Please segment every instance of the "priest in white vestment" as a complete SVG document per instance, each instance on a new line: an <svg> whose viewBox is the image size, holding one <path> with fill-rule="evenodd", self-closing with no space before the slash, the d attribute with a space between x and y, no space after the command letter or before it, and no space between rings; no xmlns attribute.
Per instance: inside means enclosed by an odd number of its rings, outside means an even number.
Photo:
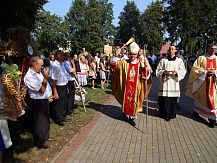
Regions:
<svg viewBox="0 0 217 163"><path fill-rule="evenodd" d="M174 46L170 46L168 52L168 56L165 58L161 59L157 67L156 71L156 75L160 80L160 87L158 91L158 98L159 110L161 114L161 115L166 121L170 121L170 119L176 118L176 114L178 106L177 101L178 97L180 97L180 81L185 77L186 71L183 60L175 56L176 51L176 47Z"/></svg>

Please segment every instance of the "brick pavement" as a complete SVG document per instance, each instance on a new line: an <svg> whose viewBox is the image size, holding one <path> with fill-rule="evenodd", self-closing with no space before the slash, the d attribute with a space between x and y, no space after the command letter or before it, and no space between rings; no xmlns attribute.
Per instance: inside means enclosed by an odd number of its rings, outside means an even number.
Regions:
<svg viewBox="0 0 217 163"><path fill-rule="evenodd" d="M136 127L131 126L122 120L122 114L120 106L114 98L111 95L105 104L99 104L99 112L90 123L87 127L82 130L72 141L69 147L68 147L58 156L52 162L62 163L60 162L77 163L147 163L174 163L183 163L188 162L190 163L217 162L217 128L211 129L207 127L207 121L204 119L196 119L191 116L192 106L192 101L183 96L180 101L181 110L178 111L177 118L167 122L160 118L157 109L157 92L158 82L154 77L152 90L149 97L149 116L147 116L145 108L144 113L139 113Z"/></svg>

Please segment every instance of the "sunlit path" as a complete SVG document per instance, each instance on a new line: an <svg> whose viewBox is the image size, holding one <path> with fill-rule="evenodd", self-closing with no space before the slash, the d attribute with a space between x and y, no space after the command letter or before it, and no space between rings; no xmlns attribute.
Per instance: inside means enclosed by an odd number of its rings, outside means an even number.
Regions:
<svg viewBox="0 0 217 163"><path fill-rule="evenodd" d="M149 116L146 115L146 110L138 115L136 128L123 121L120 106L112 96L104 104L100 105L100 115L96 123L90 131L84 135L79 134L77 137L85 137L83 141L78 146L78 147L71 152L69 157L64 156L64 150L59 157L54 159L57 162L80 162L85 163L83 162L105 163L103 162L114 163L131 162L135 163L156 162L209 162L216 162L217 158L217 129L212 129L208 128L205 120L201 119L196 119L191 116L191 110L188 110L190 103L186 102L186 98L181 99L181 110L178 111L177 118L167 122L163 119L160 118L157 109L157 87L158 83L155 77L153 79L153 88L150 94L148 105L149 107ZM67 149L68 152L70 149L76 142L72 141L72 144ZM144 102L144 108L148 108L146 106L147 102Z"/></svg>

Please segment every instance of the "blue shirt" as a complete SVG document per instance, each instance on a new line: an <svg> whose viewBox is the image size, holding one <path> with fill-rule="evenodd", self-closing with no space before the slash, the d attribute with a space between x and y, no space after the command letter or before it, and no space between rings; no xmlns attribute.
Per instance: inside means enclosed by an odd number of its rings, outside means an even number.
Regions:
<svg viewBox="0 0 217 163"><path fill-rule="evenodd" d="M70 62L69 61L65 61L64 60L63 65L67 72L67 75L68 81L75 81L75 77L72 75L73 69L71 66Z"/></svg>

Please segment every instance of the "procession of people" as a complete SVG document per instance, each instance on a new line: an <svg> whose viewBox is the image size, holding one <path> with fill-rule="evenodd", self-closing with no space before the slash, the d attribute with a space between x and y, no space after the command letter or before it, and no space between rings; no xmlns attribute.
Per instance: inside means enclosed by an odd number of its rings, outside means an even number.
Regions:
<svg viewBox="0 0 217 163"><path fill-rule="evenodd" d="M30 112L32 124L32 133L35 147L46 149L51 148L47 142L50 137L50 117L58 126L64 126L67 121L67 116L73 116L74 112L74 108L76 88L76 82L83 90L89 84L93 91L99 84L98 88L105 89L105 81L111 79L112 93L121 106L123 114L123 120L135 127L136 125L137 114L147 108L143 108L143 102L148 99L148 95L152 88L152 78L156 76L159 80L160 85L158 91L158 109L160 116L168 122L172 119L176 118L178 107L178 100L180 97L180 84L187 72L187 68L183 60L177 54L177 50L176 46L170 45L164 57L158 59L152 52L151 55L145 54L144 50L140 48L138 44L133 40L126 46L124 46L124 50L120 49L110 59L104 54L96 52L95 56L85 52L78 54L70 55L70 53L57 50L55 54L52 53L48 56L50 61L49 66L45 66L46 62L40 55L40 53L36 53L31 56L29 68L24 78L24 82L28 89L28 93L29 99L28 104ZM208 127L214 128L217 118L217 110L216 105L217 101L216 90L217 66L216 55L215 55L217 47L215 44L209 44L207 48L207 54L204 56L199 56L192 66L188 82L186 85L186 95L194 99L194 110L193 115L197 117L201 115L209 120ZM1 104L0 114L1 130L4 129L0 136L1 140L1 151L11 146L10 134L9 134L6 117L18 117L20 113L13 112L6 108Z"/></svg>

